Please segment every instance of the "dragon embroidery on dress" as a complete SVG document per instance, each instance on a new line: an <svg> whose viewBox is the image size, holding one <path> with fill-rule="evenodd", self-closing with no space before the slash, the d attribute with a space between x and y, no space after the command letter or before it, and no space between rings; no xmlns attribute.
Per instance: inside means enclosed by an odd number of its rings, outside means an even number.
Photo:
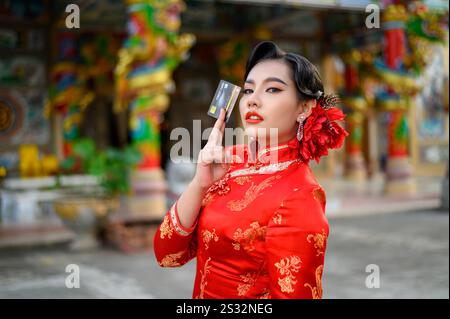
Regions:
<svg viewBox="0 0 450 319"><path fill-rule="evenodd" d="M250 289L254 284L256 282L257 274L254 272L250 272L243 275L240 275L240 277L244 283L243 284L239 284L237 288L238 294L238 296L245 296Z"/></svg>
<svg viewBox="0 0 450 319"><path fill-rule="evenodd" d="M164 240L165 236L170 239L172 235L173 231L173 228L171 224L170 223L169 217L167 214L164 218L163 222L160 227L160 238Z"/></svg>
<svg viewBox="0 0 450 319"><path fill-rule="evenodd" d="M203 230L202 233L203 241L205 245L205 249L206 251L209 247L209 242L212 240L214 240L216 243L219 239L215 232L216 231L214 228L212 232L211 232L208 230Z"/></svg>
<svg viewBox="0 0 450 319"><path fill-rule="evenodd" d="M279 269L277 270L282 277L278 278L278 283L280 287L282 292L291 293L296 290L292 287L297 283L296 276L292 273L297 273L301 267L300 265L301 261L300 257L296 256L292 256L290 257L281 259L279 262L275 263L275 266Z"/></svg>
<svg viewBox="0 0 450 319"><path fill-rule="evenodd" d="M243 199L237 200L232 200L227 203L227 207L232 211L241 211L244 209L260 195L262 194L261 191L270 186L272 186L273 181L282 177L280 175L276 175L267 178L257 185L252 184L247 190Z"/></svg>
<svg viewBox="0 0 450 319"><path fill-rule="evenodd" d="M159 264L163 267L173 267L180 266L180 264L178 261L178 259L186 252L184 251L180 251L180 252L172 254L166 255Z"/></svg>
<svg viewBox="0 0 450 319"><path fill-rule="evenodd" d="M245 250L249 252L254 250L255 248L253 244L255 240L259 240L264 241L265 239L266 231L267 227L259 225L258 221L254 221L256 222L251 223L249 228L244 231L240 228L236 230L233 236L234 243L232 244L235 250L240 250L241 246Z"/></svg>
<svg viewBox="0 0 450 319"><path fill-rule="evenodd" d="M322 229L322 233L309 234L307 237L307 241L311 244L313 240L314 242L314 247L316 248L317 252L316 256L323 255L324 255L325 246L326 238L326 234L324 230L325 229Z"/></svg>
<svg viewBox="0 0 450 319"><path fill-rule="evenodd" d="M321 266L318 266L315 272L316 282L316 287L313 287L309 284L308 283L304 284L305 287L309 287L311 290L312 295L313 299L321 299L322 297L322 283L321 279L323 270L323 265L319 265Z"/></svg>
<svg viewBox="0 0 450 319"><path fill-rule="evenodd" d="M204 290L206 286L208 283L206 280L206 275L210 273L209 269L212 267L209 265L208 264L211 259L209 256L205 263L203 271L200 271L201 277L200 289L200 293L198 297L195 299L204 299Z"/></svg>

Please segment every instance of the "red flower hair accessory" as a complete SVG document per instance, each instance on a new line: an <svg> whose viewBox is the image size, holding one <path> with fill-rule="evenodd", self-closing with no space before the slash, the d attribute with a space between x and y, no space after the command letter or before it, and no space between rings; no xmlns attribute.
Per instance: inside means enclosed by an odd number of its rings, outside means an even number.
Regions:
<svg viewBox="0 0 450 319"><path fill-rule="evenodd" d="M318 164L321 156L328 155L328 149L336 149L341 147L346 136L348 136L348 132L335 121L343 121L345 117L344 113L340 109L336 107L340 102L339 97L335 95L323 95L322 93L318 100L317 106L313 108L310 116L305 120L303 130L304 130L303 137L299 146L299 151L302 158L305 162L308 162L314 158Z"/></svg>

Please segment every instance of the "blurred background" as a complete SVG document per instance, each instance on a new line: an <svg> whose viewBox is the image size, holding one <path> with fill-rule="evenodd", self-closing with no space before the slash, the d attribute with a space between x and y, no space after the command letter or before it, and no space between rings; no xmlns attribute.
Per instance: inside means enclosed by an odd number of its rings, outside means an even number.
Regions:
<svg viewBox="0 0 450 319"><path fill-rule="evenodd" d="M181 127L191 132L191 141L184 141L191 159L195 159L200 149L191 145L201 137L192 120L200 120L202 131L215 123L206 113L220 78L242 86L246 59L252 47L262 40L274 40L282 49L304 55L319 68L327 93L338 93L342 99L341 107L347 115L346 128L350 133L343 148L332 152L318 164L311 162L311 167L327 193L327 214L331 226L323 278L324 298L448 298L449 277L448 260L448 150L449 134L448 91L449 85L448 2L441 0L416 1L306 0L75 0L0 0L0 298L190 298L194 279L195 261L179 269L159 269L152 252L153 235L167 210L178 197L195 172L195 164L174 164L170 158L171 147L179 141L171 137L172 130ZM79 265L81 288L71 289L66 286L67 265ZM365 282L377 266L380 286L372 287ZM242 127L237 106L227 127Z"/></svg>

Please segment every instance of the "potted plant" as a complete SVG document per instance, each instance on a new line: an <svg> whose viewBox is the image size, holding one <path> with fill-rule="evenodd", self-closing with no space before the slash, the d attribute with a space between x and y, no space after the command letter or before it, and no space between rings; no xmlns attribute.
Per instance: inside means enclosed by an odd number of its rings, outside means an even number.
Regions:
<svg viewBox="0 0 450 319"><path fill-rule="evenodd" d="M122 149L109 148L101 151L97 149L92 139L85 138L74 141L73 145L73 154L60 164L64 171L82 171L97 178L100 186L100 191L94 191L91 189L87 192L77 192L68 197L56 200L53 203L55 211L67 227L75 232L76 236L75 240L72 244L72 249L84 249L97 247L99 243L97 238L99 233L102 229L108 215L119 208L120 195L129 193L129 174L134 165L140 161L141 155L134 147L129 146Z"/></svg>

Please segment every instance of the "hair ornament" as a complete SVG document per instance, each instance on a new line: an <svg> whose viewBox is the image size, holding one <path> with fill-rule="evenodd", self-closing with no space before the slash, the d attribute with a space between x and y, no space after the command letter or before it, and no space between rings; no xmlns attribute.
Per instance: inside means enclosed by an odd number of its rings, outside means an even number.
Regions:
<svg viewBox="0 0 450 319"><path fill-rule="evenodd" d="M308 162L314 159L318 164L321 157L327 155L329 149L336 149L341 147L348 132L338 123L344 121L345 115L337 106L340 102L339 96L331 94L324 96L323 91L318 101L319 107L314 107L311 114L305 121L303 128L303 136L299 146L299 151L303 161Z"/></svg>

